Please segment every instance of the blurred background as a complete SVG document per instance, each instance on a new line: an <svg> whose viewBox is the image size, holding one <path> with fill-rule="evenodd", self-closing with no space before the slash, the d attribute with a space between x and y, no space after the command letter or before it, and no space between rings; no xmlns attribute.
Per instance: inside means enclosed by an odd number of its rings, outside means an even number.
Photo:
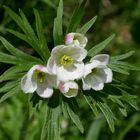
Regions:
<svg viewBox="0 0 140 140"><path fill-rule="evenodd" d="M110 44L103 52L113 55L111 56L122 54L127 52L131 50L135 50L135 54L130 58L126 61L137 65L140 64L140 0L87 0L85 7L85 14L83 19L79 26L80 27L94 16L98 16L97 20L93 27L90 29L86 35L89 39L88 45L89 49L91 45L96 44L102 41L114 33L116 34L115 38ZM72 122L62 117L61 123L62 133L62 140L140 140L140 112L136 111L128 106L128 116L125 118L118 113L118 120L116 120L116 131L113 133L111 133L107 124L102 114L96 118L95 117L87 104L81 100L80 105L81 109L78 113L82 121L85 128L85 133L82 135ZM13 10L18 13L19 8L22 9L32 26L35 27L35 20L33 12L33 8L35 8L39 11L43 24L44 30L50 51L54 46L52 34L54 18L56 17L56 13L57 7L59 0L0 0L0 35L4 36L8 40L16 47L32 55L36 55L33 49L26 43L7 32L5 28L10 28L20 32L20 29L4 10L3 5L5 5L9 7ZM28 102L26 95L20 94L15 96L0 104L0 140L40 140L41 125L43 117L43 106L37 110L39 111L35 113L34 117L27 122L26 115L27 106L26 102ZM115 77L120 79L129 85L133 85L135 94L139 97L140 83L140 76L139 72L131 71L130 76L126 76L119 74L115 73ZM69 0L64 0L64 15L63 19L64 33L67 26L68 26L69 20L73 12L79 1ZM11 66L4 64L0 63L0 75L8 68ZM7 52L1 44L0 45L0 51ZM114 106L114 111L118 111L115 108ZM140 101L138 101L139 106L140 105Z"/></svg>

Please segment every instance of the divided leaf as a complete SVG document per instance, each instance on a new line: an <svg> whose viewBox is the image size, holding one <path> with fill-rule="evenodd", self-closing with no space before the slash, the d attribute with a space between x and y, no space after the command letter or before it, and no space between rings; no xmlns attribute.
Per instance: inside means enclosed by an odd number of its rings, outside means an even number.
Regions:
<svg viewBox="0 0 140 140"><path fill-rule="evenodd" d="M74 11L70 20L69 25L67 29L66 33L75 32L84 14L84 10L85 2L87 1L84 1L76 7Z"/></svg>
<svg viewBox="0 0 140 140"><path fill-rule="evenodd" d="M108 123L110 129L113 133L115 131L114 124L114 120L115 122L116 118L110 108L106 103L97 102L97 105L100 109L104 115Z"/></svg>
<svg viewBox="0 0 140 140"><path fill-rule="evenodd" d="M47 110L44 122L42 131L41 136L41 140L47 140L45 139L52 140L60 140L60 107L58 106L55 108L47 107Z"/></svg>
<svg viewBox="0 0 140 140"><path fill-rule="evenodd" d="M24 62L25 60L28 61L34 61L40 63L42 62L40 59L36 58L21 51L17 49L8 42L7 40L0 36L0 39L4 46L10 53L16 57L17 57L18 60L21 60L21 58Z"/></svg>
<svg viewBox="0 0 140 140"><path fill-rule="evenodd" d="M50 54L49 53L49 52L45 38L43 33L41 29L42 29L41 20L37 11L35 11L36 22L37 34L38 35L40 36L38 37L37 37L33 29L27 19L23 12L20 10L19 9L20 16L19 16L9 8L5 6L4 6L6 11L17 24L22 30L25 34L25 35L21 33L11 30L7 30L10 32L26 42L33 47L33 48L40 56L46 63L48 59Z"/></svg>
<svg viewBox="0 0 140 140"><path fill-rule="evenodd" d="M21 88L20 85L18 85L13 88L8 92L3 95L0 99L0 103L1 103L7 99L15 95L16 94L20 93L21 92Z"/></svg>
<svg viewBox="0 0 140 140"><path fill-rule="evenodd" d="M88 52L88 56L93 57L94 56L103 50L111 41L115 36L114 34L112 35L102 42L98 44L91 48Z"/></svg>
<svg viewBox="0 0 140 140"><path fill-rule="evenodd" d="M0 62L5 63L12 64L16 64L18 62L16 57L15 57L11 55L9 55L5 53L0 52Z"/></svg>
<svg viewBox="0 0 140 140"><path fill-rule="evenodd" d="M92 27L95 22L97 18L97 16L94 17L84 25L82 27L81 26L80 33L85 34L86 34L88 30Z"/></svg>
<svg viewBox="0 0 140 140"><path fill-rule="evenodd" d="M77 117L79 116L75 114L75 113L69 105L70 104L64 103L63 104L63 113L66 114L66 112L67 112L73 122L81 132L82 134L84 131L84 129L79 117Z"/></svg>
<svg viewBox="0 0 140 140"><path fill-rule="evenodd" d="M57 11L57 16L54 20L53 35L55 45L58 45L62 43L63 37L62 39L63 35L62 23L63 11L63 2L64 1L60 0L59 5Z"/></svg>
<svg viewBox="0 0 140 140"><path fill-rule="evenodd" d="M114 61L122 60L127 58L131 56L136 52L134 51L130 51L130 52L120 55L111 57L111 62Z"/></svg>
<svg viewBox="0 0 140 140"><path fill-rule="evenodd" d="M34 12L36 20L36 28L37 34L39 41L40 47L42 51L42 54L43 52L46 59L46 61L47 61L50 55L50 54L47 44L43 31L43 29L41 19L39 14L37 10L35 9L34 8Z"/></svg>

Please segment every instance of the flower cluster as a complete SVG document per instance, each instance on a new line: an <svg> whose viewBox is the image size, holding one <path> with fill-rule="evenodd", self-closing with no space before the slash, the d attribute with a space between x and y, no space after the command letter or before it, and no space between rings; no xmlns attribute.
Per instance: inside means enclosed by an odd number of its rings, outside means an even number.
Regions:
<svg viewBox="0 0 140 140"><path fill-rule="evenodd" d="M22 79L21 82L21 86L22 90L26 93L32 93L36 91L39 96L43 98L48 98L52 96L53 94L53 88L59 89L61 93L68 98L77 96L78 92L78 85L76 82L77 80L82 79L83 86L82 84L83 91L84 90L88 90L92 89L98 91L98 90L102 90L104 86L104 83L108 83L112 81L112 73L111 69L107 67L107 66L109 59L109 55L103 54L97 55L92 58L91 59L88 63L84 64L83 60L84 60L87 55L87 51L85 48L86 45L88 40L87 39L83 34L77 33L68 33L65 38L65 45L59 45L53 48L51 55L46 66L38 65L33 66Z"/></svg>

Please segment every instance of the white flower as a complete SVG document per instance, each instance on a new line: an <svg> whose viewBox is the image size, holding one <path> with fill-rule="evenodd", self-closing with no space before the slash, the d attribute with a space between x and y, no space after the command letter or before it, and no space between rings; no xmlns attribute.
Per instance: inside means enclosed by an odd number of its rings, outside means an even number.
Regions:
<svg viewBox="0 0 140 140"><path fill-rule="evenodd" d="M65 44L68 45L73 45L77 47L77 46L82 47L84 48L86 45L88 40L87 37L86 38L83 34L77 33L75 33L71 32L73 33L68 33L65 37Z"/></svg>
<svg viewBox="0 0 140 140"><path fill-rule="evenodd" d="M51 74L56 74L59 81L67 81L77 79L82 77L84 73L84 63L82 61L86 56L87 55L87 51L83 48L79 47L67 46L63 45L59 45L54 48L51 53L51 56L48 61L47 68Z"/></svg>
<svg viewBox="0 0 140 140"><path fill-rule="evenodd" d="M90 90L92 88L94 90L99 91L97 90L102 90L104 86L104 83L107 83L112 82L112 75L113 77L112 71L111 69L107 67L107 66L109 59L109 55L103 54L99 55L97 55L90 60L90 63L86 64L85 67L85 71L84 76L82 80L83 84L83 89L86 90Z"/></svg>
<svg viewBox="0 0 140 140"><path fill-rule="evenodd" d="M74 97L77 96L78 92L78 86L76 82L72 81L68 81L68 82L63 83L65 82L60 82L59 85L59 89L63 94L65 96L68 98Z"/></svg>
<svg viewBox="0 0 140 140"><path fill-rule="evenodd" d="M39 96L44 98L48 98L52 96L53 92L53 89L52 88L56 86L57 83L56 76L52 75L49 74L47 68L43 66L39 65L34 65L27 73L22 79L21 82L21 86L22 90L26 93L33 93L35 90Z"/></svg>

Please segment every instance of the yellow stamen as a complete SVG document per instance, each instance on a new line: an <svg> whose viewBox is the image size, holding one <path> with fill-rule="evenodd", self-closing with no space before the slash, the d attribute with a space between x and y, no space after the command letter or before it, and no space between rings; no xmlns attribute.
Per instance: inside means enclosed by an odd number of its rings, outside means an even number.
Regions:
<svg viewBox="0 0 140 140"><path fill-rule="evenodd" d="M73 58L71 58L71 57L67 55L63 55L60 60L60 63L64 66L68 66L72 64L73 64Z"/></svg>

